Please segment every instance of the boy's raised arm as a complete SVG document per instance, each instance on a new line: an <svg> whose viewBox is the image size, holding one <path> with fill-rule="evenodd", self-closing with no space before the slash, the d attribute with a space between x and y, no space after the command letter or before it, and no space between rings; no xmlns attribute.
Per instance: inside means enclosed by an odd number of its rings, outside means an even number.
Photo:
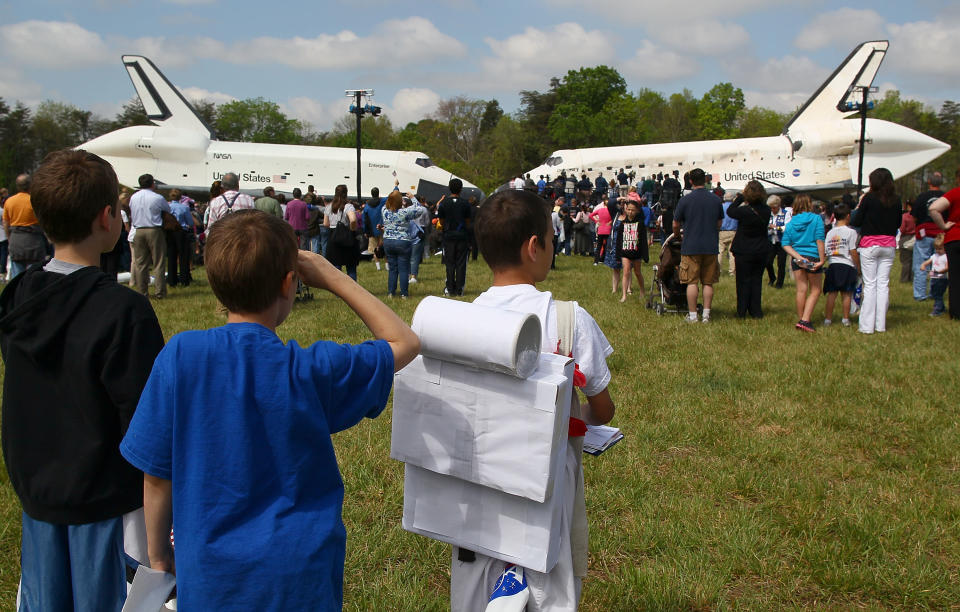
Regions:
<svg viewBox="0 0 960 612"><path fill-rule="evenodd" d="M301 250L298 254L297 272L302 280L310 286L329 291L341 299L353 309L377 339L387 340L393 352L395 372L400 370L417 356L420 349L419 339L405 322L390 308L346 275L335 268L323 257L312 252Z"/></svg>

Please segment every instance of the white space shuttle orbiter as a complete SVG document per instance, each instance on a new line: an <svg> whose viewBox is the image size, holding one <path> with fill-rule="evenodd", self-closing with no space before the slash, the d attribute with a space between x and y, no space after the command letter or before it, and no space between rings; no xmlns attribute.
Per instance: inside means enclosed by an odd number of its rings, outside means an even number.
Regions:
<svg viewBox="0 0 960 612"><path fill-rule="evenodd" d="M760 180L770 192L797 191L840 191L856 187L859 158L860 116L847 109L847 101L859 102L859 94L852 88L871 85L889 46L888 40L861 43L788 122L780 136L691 142L576 149L556 151L541 165L528 171L535 181L540 174L555 178L562 170L594 178L602 171L608 178L623 168L634 171L637 177L678 172L681 176L693 168L702 168L726 189L741 190L749 180ZM863 180L877 167L886 167L898 178L935 159L951 148L947 144L901 125L868 117L866 126Z"/></svg>
<svg viewBox="0 0 960 612"><path fill-rule="evenodd" d="M174 85L170 83L150 60L141 56L125 55L122 59L148 117L154 125L128 127L105 134L77 147L101 156L112 164L122 184L136 187L138 176L148 173L153 175L161 187L207 193L212 182L231 171L239 175L242 191L258 195L268 185L287 194L297 187L306 192L307 185L314 185L319 194L331 196L337 184L346 184L351 197L356 197L356 150L348 148L220 141ZM434 164L427 155L418 152L363 149L361 158L363 198L373 186L385 194L392 190L396 179L404 192L414 185L417 194L433 202L449 192L447 186L453 175ZM482 190L462 178L464 186L462 196L483 198Z"/></svg>

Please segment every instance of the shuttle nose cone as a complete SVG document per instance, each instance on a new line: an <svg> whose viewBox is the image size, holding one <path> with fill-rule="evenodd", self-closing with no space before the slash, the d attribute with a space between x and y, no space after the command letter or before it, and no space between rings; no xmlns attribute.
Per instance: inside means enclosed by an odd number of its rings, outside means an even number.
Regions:
<svg viewBox="0 0 960 612"><path fill-rule="evenodd" d="M864 163L865 173L880 167L888 168L896 179L934 160L950 149L949 145L936 139L901 125L877 119L868 119L866 128L868 140L865 149ZM851 156L851 173L855 172L857 154L856 150Z"/></svg>

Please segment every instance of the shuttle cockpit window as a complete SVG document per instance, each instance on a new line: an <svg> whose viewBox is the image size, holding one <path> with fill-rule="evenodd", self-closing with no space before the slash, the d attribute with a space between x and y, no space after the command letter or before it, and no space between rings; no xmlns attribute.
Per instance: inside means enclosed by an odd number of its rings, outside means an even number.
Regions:
<svg viewBox="0 0 960 612"><path fill-rule="evenodd" d="M426 157L416 158L415 163L422 167L427 168L431 167L435 165L429 158Z"/></svg>
<svg viewBox="0 0 960 612"><path fill-rule="evenodd" d="M559 165L563 163L562 157L558 156L553 156L555 157L550 157L545 160L544 164L551 167Z"/></svg>

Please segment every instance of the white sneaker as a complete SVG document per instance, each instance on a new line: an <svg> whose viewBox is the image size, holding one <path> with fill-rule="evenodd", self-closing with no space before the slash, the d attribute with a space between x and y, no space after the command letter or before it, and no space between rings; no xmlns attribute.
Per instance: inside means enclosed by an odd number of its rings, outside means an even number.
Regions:
<svg viewBox="0 0 960 612"><path fill-rule="evenodd" d="M417 284L417 282L418 282L416 277L410 277L409 281L408 279L408 284Z"/></svg>
<svg viewBox="0 0 960 612"><path fill-rule="evenodd" d="M704 323L709 323L710 321L710 315L706 313L705 312L702 316L701 322Z"/></svg>
<svg viewBox="0 0 960 612"><path fill-rule="evenodd" d="M377 261L376 263L375 261L376 268L378 271L381 270L381 265L379 261Z"/></svg>
<svg viewBox="0 0 960 612"><path fill-rule="evenodd" d="M688 313L685 319L686 322L690 323L694 323L698 322L698 317L696 313Z"/></svg>
<svg viewBox="0 0 960 612"><path fill-rule="evenodd" d="M832 324L832 320L830 319L825 319L823 322L823 327L826 327L831 325Z"/></svg>
<svg viewBox="0 0 960 612"><path fill-rule="evenodd" d="M841 322L844 327L849 327L851 326L851 322L850 319L842 319L842 321Z"/></svg>
<svg viewBox="0 0 960 612"><path fill-rule="evenodd" d="M390 268L389 267L389 263L385 263L385 267L388 272Z"/></svg>
<svg viewBox="0 0 960 612"><path fill-rule="evenodd" d="M529 599L530 592L524 574L523 568L510 564L501 575L490 598L484 612L521 612L526 609L526 605Z"/></svg>

